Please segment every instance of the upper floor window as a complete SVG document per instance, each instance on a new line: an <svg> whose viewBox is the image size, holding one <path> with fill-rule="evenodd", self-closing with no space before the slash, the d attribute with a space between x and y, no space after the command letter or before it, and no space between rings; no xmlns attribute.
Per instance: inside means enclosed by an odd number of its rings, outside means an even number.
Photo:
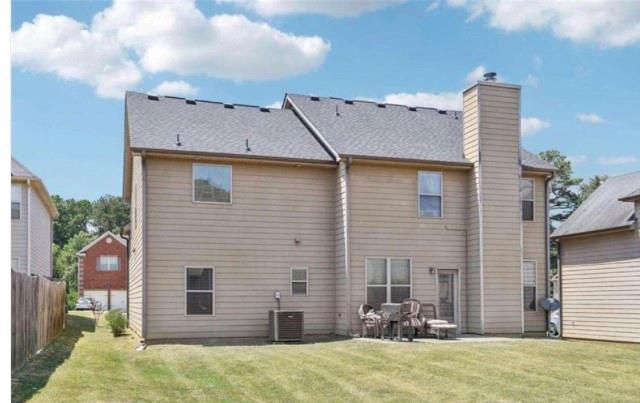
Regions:
<svg viewBox="0 0 640 403"><path fill-rule="evenodd" d="M203 164L193 164L193 198L195 202L224 203L231 203L232 171L231 166L225 165Z"/></svg>
<svg viewBox="0 0 640 403"><path fill-rule="evenodd" d="M522 265L523 275L523 309L526 311L536 311L536 274L537 270L535 261L523 261L523 267Z"/></svg>
<svg viewBox="0 0 640 403"><path fill-rule="evenodd" d="M442 173L438 172L434 172L420 171L418 175L419 181L419 204L420 216L425 217L442 217Z"/></svg>
<svg viewBox="0 0 640 403"><path fill-rule="evenodd" d="M119 271L119 261L118 256L104 255L98 257L98 271Z"/></svg>
<svg viewBox="0 0 640 403"><path fill-rule="evenodd" d="M20 219L21 213L21 209L22 187L19 185L12 185L11 190L11 219Z"/></svg>
<svg viewBox="0 0 640 403"><path fill-rule="evenodd" d="M534 181L531 179L521 179L520 185L522 208L522 220L527 221L534 221Z"/></svg>

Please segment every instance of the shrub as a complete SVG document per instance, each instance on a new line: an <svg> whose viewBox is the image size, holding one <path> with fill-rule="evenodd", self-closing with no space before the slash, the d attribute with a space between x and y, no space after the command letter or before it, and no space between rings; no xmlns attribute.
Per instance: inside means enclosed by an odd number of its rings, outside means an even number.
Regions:
<svg viewBox="0 0 640 403"><path fill-rule="evenodd" d="M108 311L105 315L109 327L113 335L116 336L123 334L125 329L128 325L127 317L125 315L121 310L117 309Z"/></svg>
<svg viewBox="0 0 640 403"><path fill-rule="evenodd" d="M66 302L67 310L74 310L77 300L78 296L78 292L75 290L69 290L68 294L66 296Z"/></svg>

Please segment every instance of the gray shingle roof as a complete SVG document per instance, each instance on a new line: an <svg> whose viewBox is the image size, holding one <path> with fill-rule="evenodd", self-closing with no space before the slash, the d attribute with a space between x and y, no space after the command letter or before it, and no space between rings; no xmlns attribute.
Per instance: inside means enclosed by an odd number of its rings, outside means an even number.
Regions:
<svg viewBox="0 0 640 403"><path fill-rule="evenodd" d="M209 153L234 156L277 158L301 160L333 161L329 155L291 110L273 109L263 113L259 107L236 105L227 109L223 103L197 101L195 105L186 103L185 99L159 96L157 100L150 100L147 94L127 92L126 103L129 131L129 146L133 149L146 149L167 151ZM180 134L181 147L176 145L176 134ZM246 151L246 142L248 138L250 151Z"/></svg>
<svg viewBox="0 0 640 403"><path fill-rule="evenodd" d="M295 94L286 95L302 112L338 154L379 158L390 158L435 161L453 163L468 163L463 154L463 123L461 111L442 111L432 108L410 108L404 105L382 104L365 101L354 101L347 104L344 99L337 98L317 97ZM527 167L537 169L554 170L553 165L522 149L522 164Z"/></svg>
<svg viewBox="0 0 640 403"><path fill-rule="evenodd" d="M640 198L640 187L626 195L621 198L620 199L620 200L625 201L629 201L634 200L638 198Z"/></svg>
<svg viewBox="0 0 640 403"><path fill-rule="evenodd" d="M37 178L37 176L28 169L21 163L18 161L13 157L11 159L12 162L11 167L11 176L20 177L28 177Z"/></svg>
<svg viewBox="0 0 640 403"><path fill-rule="evenodd" d="M634 215L634 204L618 200L640 187L640 171L623 175L612 177L608 179L558 228L553 232L552 237L558 237L595 231L617 228L633 224L637 218Z"/></svg>

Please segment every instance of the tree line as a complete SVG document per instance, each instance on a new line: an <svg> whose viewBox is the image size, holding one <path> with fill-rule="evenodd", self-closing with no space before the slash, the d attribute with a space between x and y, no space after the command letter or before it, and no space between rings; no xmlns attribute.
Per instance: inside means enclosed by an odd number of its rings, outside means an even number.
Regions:
<svg viewBox="0 0 640 403"><path fill-rule="evenodd" d="M106 194L94 201L69 199L64 199L58 195L53 195L52 199L60 215L53 223L53 244L52 248L54 271L54 277L65 280L67 285L67 305L71 307L75 304L77 298L78 276L77 258L76 253L98 236L107 231L119 234L122 227L129 222L129 206L123 202L121 197Z"/></svg>

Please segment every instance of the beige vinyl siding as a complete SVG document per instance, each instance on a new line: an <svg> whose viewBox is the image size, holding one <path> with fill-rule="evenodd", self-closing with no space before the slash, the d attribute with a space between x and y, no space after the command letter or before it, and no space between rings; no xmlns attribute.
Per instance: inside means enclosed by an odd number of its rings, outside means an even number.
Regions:
<svg viewBox="0 0 640 403"><path fill-rule="evenodd" d="M466 257L466 228L468 171L443 171L443 218L427 218L419 216L418 201L418 170L436 170L420 167L381 165L354 162L349 172L351 259L352 331L359 332L358 306L366 301L365 257L387 257L410 258L412 263L412 296L425 303L437 303L436 289L437 275L429 273L429 267L440 269L460 269L460 282L465 285ZM464 330L466 313L465 308L464 289L459 304L461 311L460 324Z"/></svg>
<svg viewBox="0 0 640 403"><path fill-rule="evenodd" d="M128 282L129 311L128 312L130 328L139 336L143 335L143 273L144 245L143 239L144 229L144 186L143 163L141 156L133 156L132 169L132 185L131 198L130 221L129 267Z"/></svg>
<svg viewBox="0 0 640 403"><path fill-rule="evenodd" d="M636 230L582 237L562 239L561 246L562 328L562 337L632 342L640 342L640 231Z"/></svg>
<svg viewBox="0 0 640 403"><path fill-rule="evenodd" d="M192 161L181 159L147 159L146 212L146 313L147 339L186 337L226 337L267 336L267 311L276 307L272 294L277 290L282 292L282 309L300 309L305 311L305 330L306 334L331 333L335 330L335 297L336 279L335 256L335 168L253 163L233 163L232 204L192 203ZM184 266L215 267L214 292L215 316L185 316ZM309 295L290 296L290 267L309 267Z"/></svg>
<svg viewBox="0 0 640 403"><path fill-rule="evenodd" d="M484 333L521 333L523 325L522 312L521 241L520 174L520 104L519 89L490 85L480 85L478 88L480 145L481 155L482 218L484 318Z"/></svg>
<svg viewBox="0 0 640 403"><path fill-rule="evenodd" d="M30 230L31 242L31 260L30 264L31 270L31 274L47 277L52 277L51 253L52 241L52 228L51 217L44 203L40 198L35 189L31 189L31 205L29 210L31 231Z"/></svg>
<svg viewBox="0 0 640 403"><path fill-rule="evenodd" d="M347 174L346 162L342 161L339 165L336 176L335 199L335 258L336 280L335 284L336 302L336 333L342 335L348 335L347 316L348 307L347 298L347 276L346 272L347 232L348 211L347 202Z"/></svg>
<svg viewBox="0 0 640 403"><path fill-rule="evenodd" d="M532 260L536 262L536 311L524 311L525 331L546 331L546 311L537 305L537 301L546 296L546 282L547 262L545 250L545 190L544 177L540 176L524 176L528 179L534 180L534 221L523 221L523 260Z"/></svg>
<svg viewBox="0 0 640 403"><path fill-rule="evenodd" d="M468 175L467 221L468 235L467 243L468 253L467 285L466 289L468 301L467 306L468 332L475 333L482 333L482 292L481 281L480 222L479 199L480 195L479 142L478 105L478 87L474 87L465 92L463 101L464 107L463 144L465 158L474 163L474 168Z"/></svg>
<svg viewBox="0 0 640 403"><path fill-rule="evenodd" d="M20 268L23 273L27 273L27 268L28 260L27 256L28 244L27 216L28 212L27 199L27 188L26 183L12 182L13 185L19 185L21 188L21 210L20 219L11 219L11 258L18 258L20 263Z"/></svg>

